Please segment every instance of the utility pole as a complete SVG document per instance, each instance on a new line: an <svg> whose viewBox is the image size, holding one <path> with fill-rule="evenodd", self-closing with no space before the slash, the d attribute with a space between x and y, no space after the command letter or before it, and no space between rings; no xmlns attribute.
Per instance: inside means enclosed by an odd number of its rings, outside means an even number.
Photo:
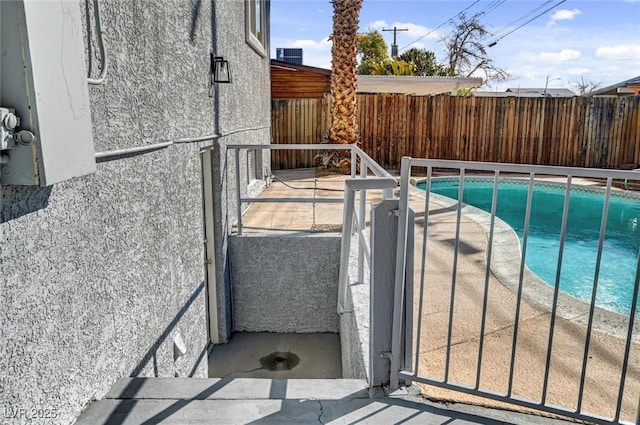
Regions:
<svg viewBox="0 0 640 425"><path fill-rule="evenodd" d="M408 28L398 28L394 26L395 27L389 29L383 28L382 32L383 31L393 31L394 34L393 43L391 46L391 57L395 59L398 55L398 49L396 37L398 31L408 31Z"/></svg>
<svg viewBox="0 0 640 425"><path fill-rule="evenodd" d="M544 87L543 97L547 97L548 93L547 94L548 86L549 82L551 82L555 80L561 80L561 78L555 78L549 79L549 75L547 75L546 78L545 89Z"/></svg>

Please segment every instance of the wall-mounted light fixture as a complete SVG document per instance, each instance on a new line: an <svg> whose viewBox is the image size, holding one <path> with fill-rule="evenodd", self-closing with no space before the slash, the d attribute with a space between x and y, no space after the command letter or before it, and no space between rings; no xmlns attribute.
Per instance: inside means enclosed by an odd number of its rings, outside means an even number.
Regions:
<svg viewBox="0 0 640 425"><path fill-rule="evenodd" d="M221 57L211 55L211 60L212 82L217 83L232 83L231 73L228 61Z"/></svg>

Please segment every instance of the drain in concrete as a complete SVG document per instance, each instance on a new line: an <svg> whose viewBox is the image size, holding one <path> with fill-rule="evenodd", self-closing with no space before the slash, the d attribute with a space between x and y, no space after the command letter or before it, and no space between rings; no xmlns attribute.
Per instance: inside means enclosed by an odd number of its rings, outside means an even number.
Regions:
<svg viewBox="0 0 640 425"><path fill-rule="evenodd" d="M300 361L299 357L295 354L290 352L274 352L261 358L260 363L263 369L270 371L277 371L290 370L294 368L298 365Z"/></svg>

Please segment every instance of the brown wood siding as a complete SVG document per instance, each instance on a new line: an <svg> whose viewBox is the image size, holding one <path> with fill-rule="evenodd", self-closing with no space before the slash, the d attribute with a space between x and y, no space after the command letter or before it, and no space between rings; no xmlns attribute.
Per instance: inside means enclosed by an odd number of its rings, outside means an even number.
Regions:
<svg viewBox="0 0 640 425"><path fill-rule="evenodd" d="M606 168L618 168L624 165L640 163L640 97L506 98L493 98L434 96L359 95L360 147L386 169L398 169L402 156L475 161ZM294 99L273 101L273 143L324 143L329 127L329 96L319 99ZM311 153L273 153L272 169L280 169L316 166Z"/></svg>
<svg viewBox="0 0 640 425"><path fill-rule="evenodd" d="M271 91L272 99L316 99L321 98L330 91L330 76L299 70L295 71L275 68L271 68Z"/></svg>

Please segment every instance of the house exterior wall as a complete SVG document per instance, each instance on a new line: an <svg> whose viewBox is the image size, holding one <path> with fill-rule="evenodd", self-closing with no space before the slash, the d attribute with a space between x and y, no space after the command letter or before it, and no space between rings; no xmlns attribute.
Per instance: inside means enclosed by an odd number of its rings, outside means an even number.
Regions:
<svg viewBox="0 0 640 425"><path fill-rule="evenodd" d="M107 157L97 163L97 173L44 188L11 186L0 186L0 324L0 418L2 423L71 423L91 399L100 399L117 379L126 376L205 377L208 339L203 243L201 149L213 158L216 262L221 339L228 337L225 265L227 239L234 216L232 166L227 165L227 143L269 143L269 63L244 42L244 1L100 1L109 67L105 85L89 87L95 151L101 152L217 133L224 137L203 142L179 144L150 152ZM79 0L89 69L95 77L98 54L92 1ZM230 61L234 83L209 87L210 51ZM186 354L174 361L173 341L177 337L185 342ZM48 409L50 418L34 416L38 410Z"/></svg>

